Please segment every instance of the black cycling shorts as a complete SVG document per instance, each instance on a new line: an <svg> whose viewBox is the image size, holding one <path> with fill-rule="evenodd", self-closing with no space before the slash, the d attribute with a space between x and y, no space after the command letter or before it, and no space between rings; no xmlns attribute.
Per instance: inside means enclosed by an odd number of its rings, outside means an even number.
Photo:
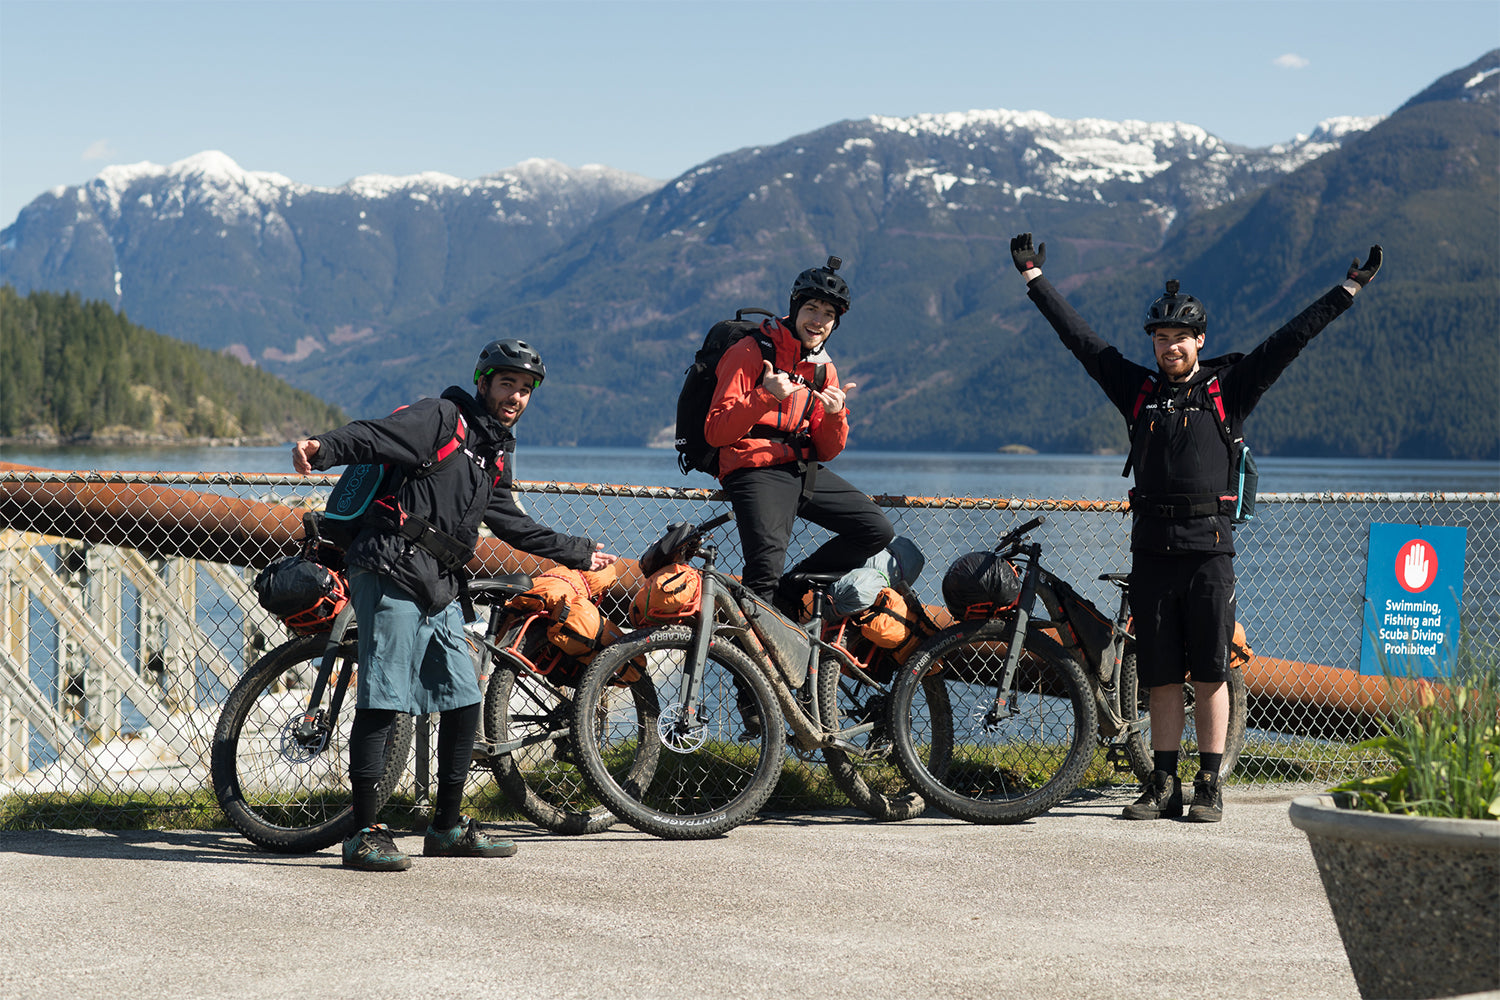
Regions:
<svg viewBox="0 0 1500 1000"><path fill-rule="evenodd" d="M1171 556L1138 553L1134 556L1130 578L1130 600L1136 639L1138 672L1142 686L1182 684L1189 676L1195 681L1209 683L1228 680L1230 649L1236 617L1236 583L1232 557L1226 553Z"/></svg>

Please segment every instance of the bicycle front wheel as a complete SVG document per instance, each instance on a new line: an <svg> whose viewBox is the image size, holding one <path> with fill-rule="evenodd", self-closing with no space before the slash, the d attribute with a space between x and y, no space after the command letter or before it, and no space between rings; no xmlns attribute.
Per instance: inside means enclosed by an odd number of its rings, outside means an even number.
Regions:
<svg viewBox="0 0 1500 1000"><path fill-rule="evenodd" d="M871 686L851 676L844 676L837 661L828 657L819 666L819 700L825 731L868 726L869 730L847 737L857 750L828 746L821 751L832 781L856 807L880 821L901 821L921 815L928 805L917 786L905 776L895 762L890 720L890 688ZM929 760L936 760L939 768L944 766L952 745L951 719L947 704L947 690L939 678L926 676L920 680L935 723L930 742Z"/></svg>
<svg viewBox="0 0 1500 1000"><path fill-rule="evenodd" d="M1120 690L1121 704L1128 718L1133 710L1143 727L1130 735L1127 742L1127 755L1138 778L1145 782L1154 768L1154 754L1151 741L1149 689L1140 685L1134 652L1128 652L1122 665ZM1229 714L1223 760L1219 771L1221 779L1232 774L1236 767L1246 740L1247 714L1247 693L1242 668L1231 667L1226 684L1229 696ZM1200 746L1196 729L1194 689L1190 681L1183 685L1184 711L1184 728L1180 744L1182 753L1189 756L1198 755Z"/></svg>
<svg viewBox="0 0 1500 1000"><path fill-rule="evenodd" d="M496 753L488 762L505 794L526 817L541 827L562 834L592 834L613 826L618 817L589 789L578 764L576 744L573 738L574 689L532 670L512 655L495 654L485 702L485 731L496 744L523 743L518 749ZM611 702L620 701L622 711L634 710L638 726L653 725L658 713L655 692L649 678L643 675L623 688L610 687L603 693ZM654 766L654 759L635 761L642 774ZM643 746L644 752L655 752L654 743Z"/></svg>
<svg viewBox="0 0 1500 1000"><path fill-rule="evenodd" d="M691 629L672 626L629 635L601 651L582 676L575 701L574 729L580 766L590 787L613 812L638 829L666 839L702 839L721 835L753 817L773 792L786 755L784 721L770 686L744 652L718 637L711 643L695 703L686 705L685 676L693 641ZM640 672L652 681L662 709L655 718L645 717L609 693L630 682ZM655 760L653 768L640 767L641 759Z"/></svg>
<svg viewBox="0 0 1500 1000"><path fill-rule="evenodd" d="M1077 786L1092 758L1095 739L1095 712L1091 694L1081 668L1055 641L1034 633L1029 637L1013 691L1001 691L1008 621L961 622L935 635L915 651L898 677L892 697L892 727L898 765L934 806L955 817L984 824L1017 823L1045 812ZM944 754L944 715L951 727L951 748ZM933 698L931 679L938 680L947 698Z"/></svg>
<svg viewBox="0 0 1500 1000"><path fill-rule="evenodd" d="M321 714L313 737L298 736L298 726L306 712L327 636L317 635L296 638L268 652L249 668L227 697L216 727L210 767L216 796L228 820L247 838L264 849L282 853L314 853L345 839L355 832L348 768L348 740L353 718L358 676L351 680L337 723L330 728ZM397 714L387 736L385 769L376 791L381 805L385 803L405 769L412 742L413 722L409 715ZM357 655L352 636L338 646L329 692L343 666Z"/></svg>

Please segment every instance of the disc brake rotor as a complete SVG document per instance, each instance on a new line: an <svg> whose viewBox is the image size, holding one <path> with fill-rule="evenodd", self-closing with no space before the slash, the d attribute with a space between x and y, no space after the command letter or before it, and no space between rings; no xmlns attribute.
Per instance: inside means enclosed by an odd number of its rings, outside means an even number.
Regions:
<svg viewBox="0 0 1500 1000"><path fill-rule="evenodd" d="M327 748L332 732L321 715L313 722L310 732L302 731L303 715L299 713L293 715L281 729L279 744L279 751L284 760L297 764L306 763L314 759Z"/></svg>
<svg viewBox="0 0 1500 1000"><path fill-rule="evenodd" d="M708 727L700 722L684 726L681 721L687 716L680 702L662 710L657 722L658 734L662 744L672 751L680 753L689 753L698 750L708 741Z"/></svg>

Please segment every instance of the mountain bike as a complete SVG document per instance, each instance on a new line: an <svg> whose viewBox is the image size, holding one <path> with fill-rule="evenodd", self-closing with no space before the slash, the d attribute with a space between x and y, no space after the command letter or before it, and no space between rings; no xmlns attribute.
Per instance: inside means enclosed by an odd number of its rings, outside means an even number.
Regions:
<svg viewBox="0 0 1500 1000"><path fill-rule="evenodd" d="M1037 517L1002 536L993 551L1010 565L1025 564L1016 603L992 616L957 623L926 640L909 658L893 689L890 721L899 768L934 806L953 816L977 823L1017 823L1045 812L1078 786L1101 746L1108 764L1145 782L1153 767L1148 696L1137 677L1135 641L1130 629L1127 574L1105 574L1099 578L1119 588L1119 606L1113 617L1106 616L1073 588L1041 565L1042 543L1025 539L1045 521ZM1241 667L1232 664L1229 679L1229 728L1221 774L1228 775L1237 763L1245 739L1246 693ZM1185 684L1184 695L1189 727L1193 721L1192 684ZM1032 617L1039 598L1045 617Z"/></svg>
<svg viewBox="0 0 1500 1000"><path fill-rule="evenodd" d="M689 621L640 630L623 637L599 653L580 679L574 704L573 728L580 767L591 790L619 817L639 829L670 840L719 836L753 817L772 794L783 767L787 745L804 758L820 752L829 760L831 777L852 802L879 818L896 819L921 813L926 805L894 768L885 705L889 691L844 644L824 638L828 588L843 572L789 575L811 589L811 619L802 625L789 619L717 567L717 549L705 537L733 517L727 513L694 526L672 525L662 544L678 535L668 562L702 561L700 606ZM609 703L610 691L640 675L649 676L661 702L654 718L625 713ZM650 747L656 758L655 769L644 776L634 764Z"/></svg>
<svg viewBox="0 0 1500 1000"><path fill-rule="evenodd" d="M345 703L358 684L356 625L351 603L334 620L329 633L296 637L266 653L249 668L227 697L217 724L212 753L212 780L220 806L236 829L261 848L284 853L312 853L337 843L355 833L348 775L348 739L353 714ZM517 574L468 581L467 588L473 604L490 608L483 635L467 632L484 701L472 767L489 767L509 801L532 822L564 835L599 832L617 821L611 812L590 795L575 765L572 736L572 689L585 665L547 641L545 618L509 612L505 602L531 588L529 576ZM405 772L416 728L410 715L397 714L386 742L386 766L376 792L383 806ZM642 677L611 691L611 702L630 702L624 712L654 718L656 697L649 678ZM655 746L646 745L632 772L645 775L654 765ZM422 797L426 760L418 762L418 806Z"/></svg>

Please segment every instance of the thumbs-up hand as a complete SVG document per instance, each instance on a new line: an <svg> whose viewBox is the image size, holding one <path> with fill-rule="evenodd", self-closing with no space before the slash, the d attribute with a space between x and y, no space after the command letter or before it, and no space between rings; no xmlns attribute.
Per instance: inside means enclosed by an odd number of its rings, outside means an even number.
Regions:
<svg viewBox="0 0 1500 1000"><path fill-rule="evenodd" d="M817 397L823 406L825 413L832 415L840 412L845 408L846 394L857 386L856 382L845 383L841 388L838 384L831 385L820 391L816 392Z"/></svg>
<svg viewBox="0 0 1500 1000"><path fill-rule="evenodd" d="M787 374L775 370L769 361L763 361L762 386L779 401L787 398L795 388L795 384Z"/></svg>

